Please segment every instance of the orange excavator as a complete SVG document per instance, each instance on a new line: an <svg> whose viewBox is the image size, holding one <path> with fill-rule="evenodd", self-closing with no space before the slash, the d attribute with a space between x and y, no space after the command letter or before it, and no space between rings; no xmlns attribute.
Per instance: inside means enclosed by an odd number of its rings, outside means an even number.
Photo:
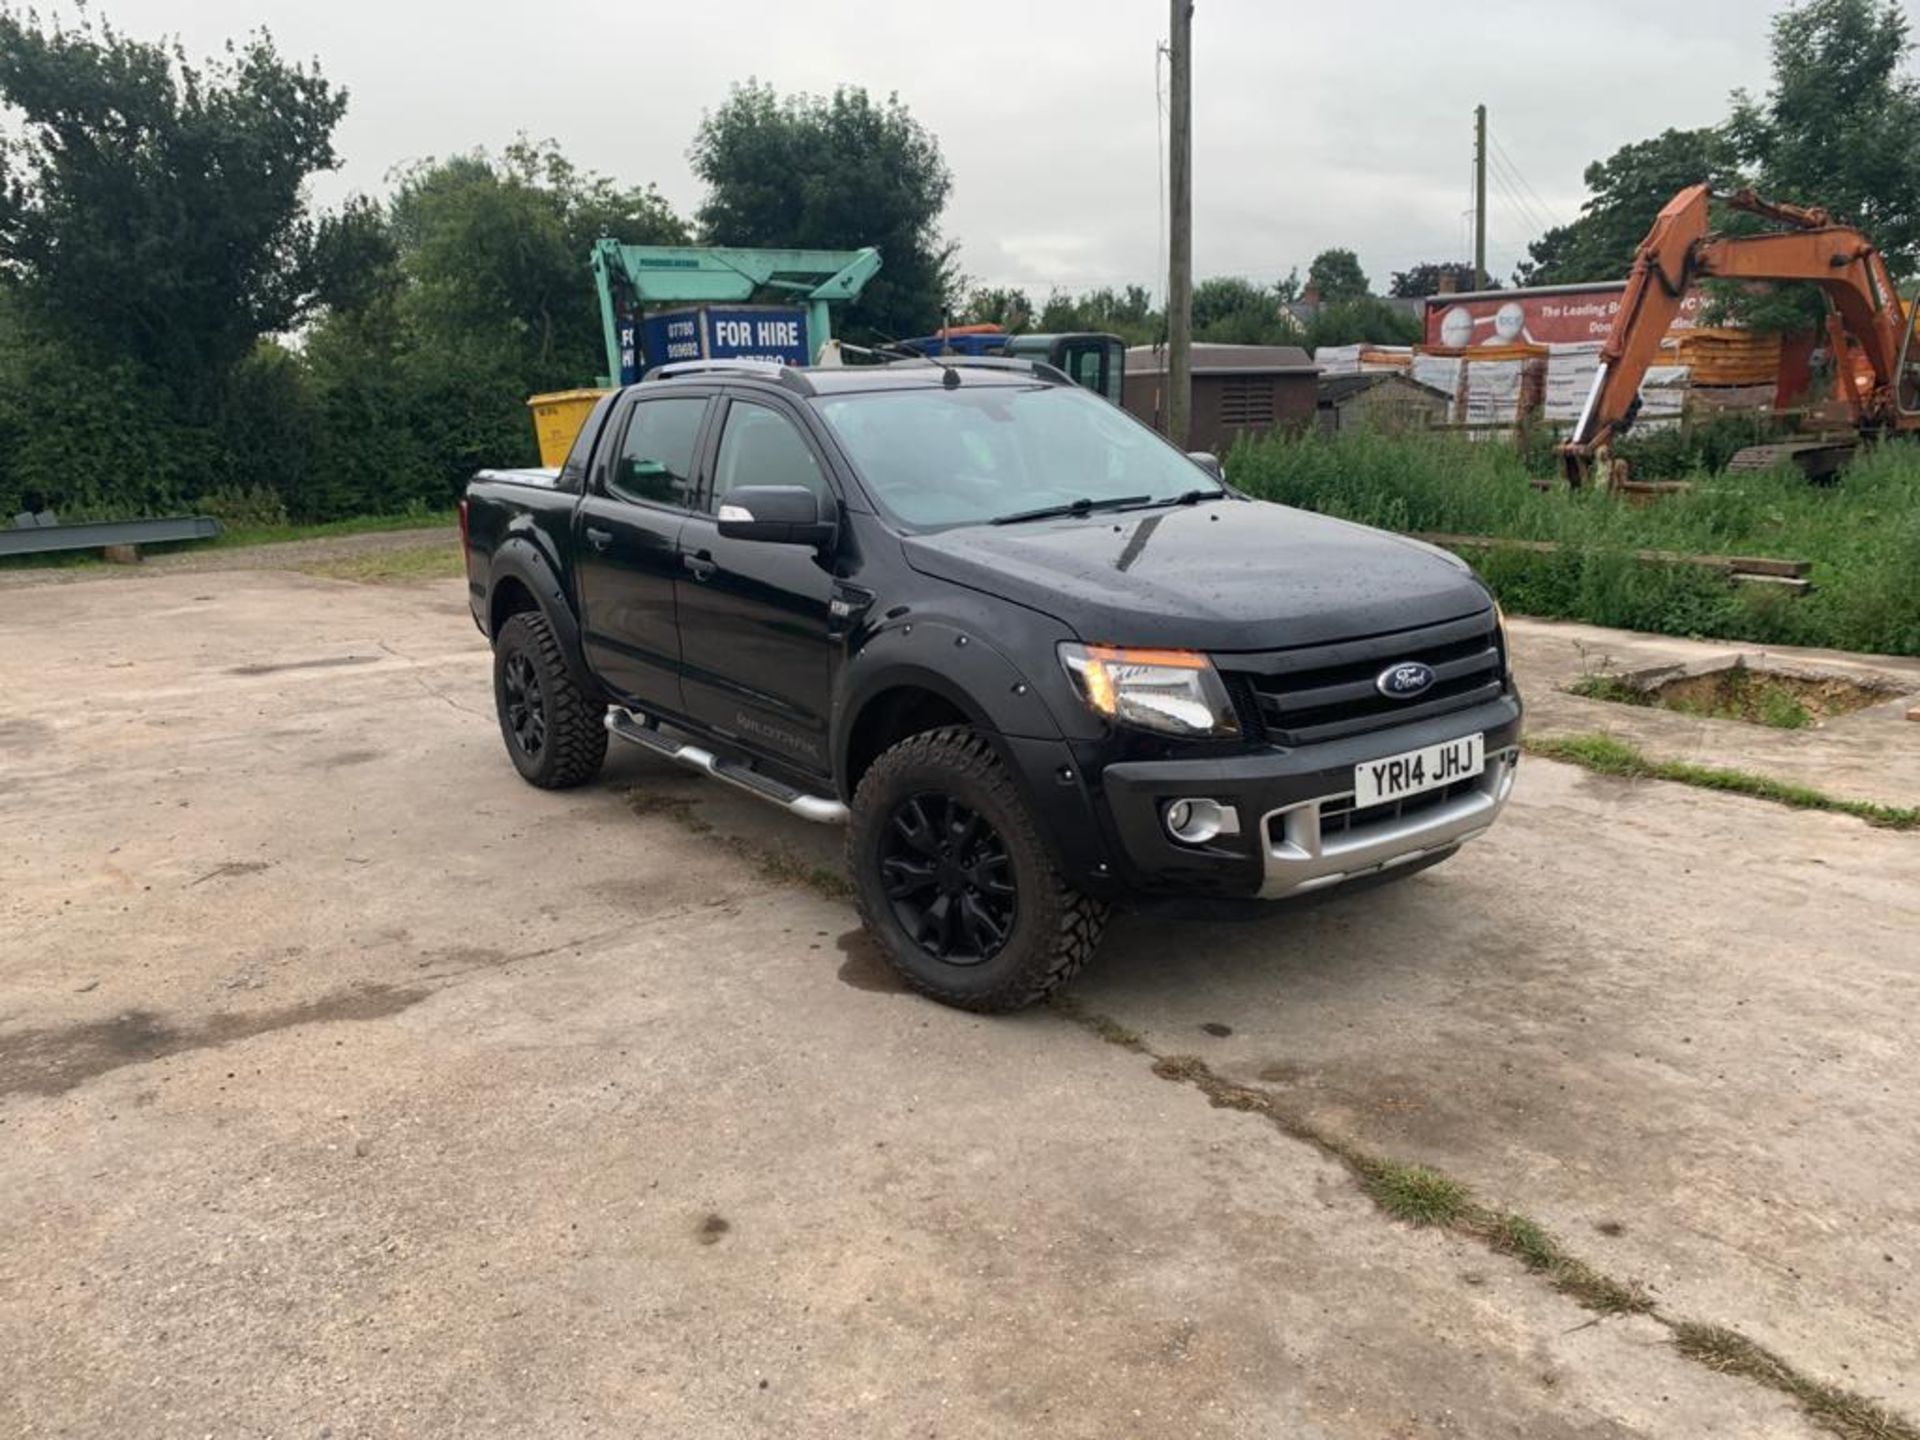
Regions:
<svg viewBox="0 0 1920 1440"><path fill-rule="evenodd" d="M1805 281L1819 286L1829 302L1827 328L1849 433L1755 448L1734 458L1732 469L1752 469L1793 458L1811 473L1817 456L1837 464L1864 434L1920 433L1920 354L1882 254L1858 229L1835 223L1827 210L1767 201L1748 189L1720 198L1732 208L1761 216L1784 228L1755 234L1731 235L1710 232L1711 189L1701 184L1678 193L1664 208L1637 252L1618 314L1601 351L1595 383L1573 432L1559 450L1568 482L1578 488L1596 468L1607 483L1618 477L1618 466L1611 456L1612 442L1629 428L1639 407L1639 388L1691 285L1706 277L1754 281Z"/></svg>

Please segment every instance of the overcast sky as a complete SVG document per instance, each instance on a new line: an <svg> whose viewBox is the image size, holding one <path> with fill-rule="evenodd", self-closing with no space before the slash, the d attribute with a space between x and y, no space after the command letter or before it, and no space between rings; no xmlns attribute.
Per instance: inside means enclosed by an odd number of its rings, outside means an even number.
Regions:
<svg viewBox="0 0 1920 1440"><path fill-rule="evenodd" d="M353 191L379 192L396 164L506 142L518 131L555 139L575 161L628 182L654 182L684 214L699 201L685 154L701 115L747 75L789 90L827 91L840 82L898 94L939 139L955 179L945 226L975 280L1046 290L1138 281L1163 289L1156 48L1167 30L1166 0L966 0L962 3L730 0L493 6L438 0L97 0L95 12L143 38L176 33L197 54L264 22L290 57L314 57L352 96L338 139L345 167L315 187L323 205ZM1352 245L1380 290L1391 271L1425 259L1466 258L1473 106L1486 102L1496 143L1489 268L1505 276L1540 226L1577 213L1584 165L1637 138L1722 120L1733 88L1765 89L1768 0L1198 0L1194 23L1195 273L1275 279L1329 245Z"/></svg>

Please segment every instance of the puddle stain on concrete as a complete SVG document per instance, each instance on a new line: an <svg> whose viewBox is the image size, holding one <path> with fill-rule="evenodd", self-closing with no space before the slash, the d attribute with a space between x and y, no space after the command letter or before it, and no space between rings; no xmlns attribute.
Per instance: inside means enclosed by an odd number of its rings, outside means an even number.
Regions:
<svg viewBox="0 0 1920 1440"><path fill-rule="evenodd" d="M63 1027L22 1030L0 1037L0 1094L59 1095L109 1071L195 1051L218 1048L263 1034L313 1024L376 1020L399 1013L434 993L426 987L393 987L377 983L274 1009L218 1013L197 1021L175 1023L153 1011L135 1009L107 1019Z"/></svg>
<svg viewBox="0 0 1920 1440"><path fill-rule="evenodd" d="M276 663L256 662L229 668L226 673L237 676L256 677L297 670L332 668L376 663L378 656L338 656Z"/></svg>
<svg viewBox="0 0 1920 1440"><path fill-rule="evenodd" d="M56 732L49 723L27 717L0 718L0 752L14 756L52 745Z"/></svg>
<svg viewBox="0 0 1920 1440"><path fill-rule="evenodd" d="M846 957L837 971L838 979L853 988L876 993L906 993L907 988L886 960L877 942L865 928L860 927L841 935L836 943Z"/></svg>
<svg viewBox="0 0 1920 1440"><path fill-rule="evenodd" d="M343 751L329 756L322 757L313 762L315 768L331 770L361 765L381 759L384 752L368 749Z"/></svg>

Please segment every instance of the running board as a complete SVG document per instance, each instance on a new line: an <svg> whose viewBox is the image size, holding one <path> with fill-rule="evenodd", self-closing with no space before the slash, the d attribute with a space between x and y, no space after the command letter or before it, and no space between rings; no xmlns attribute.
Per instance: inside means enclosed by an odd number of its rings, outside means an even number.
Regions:
<svg viewBox="0 0 1920 1440"><path fill-rule="evenodd" d="M829 824L846 823L848 809L836 799L807 794L738 762L722 759L702 747L669 739L635 713L617 706L607 709L604 724L611 735L636 744L666 758L701 771L774 804L807 821Z"/></svg>

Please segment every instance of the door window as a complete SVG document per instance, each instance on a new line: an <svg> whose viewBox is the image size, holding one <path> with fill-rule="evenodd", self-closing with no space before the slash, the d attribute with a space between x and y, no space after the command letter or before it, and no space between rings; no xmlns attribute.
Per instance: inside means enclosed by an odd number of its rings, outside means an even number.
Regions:
<svg viewBox="0 0 1920 1440"><path fill-rule="evenodd" d="M802 486L814 492L817 502L825 502L831 495L818 461L799 428L785 416L765 406L735 400L729 408L718 451L710 508L716 513L725 495L742 486Z"/></svg>
<svg viewBox="0 0 1920 1440"><path fill-rule="evenodd" d="M706 397L681 397L642 401L634 407L607 486L615 496L631 501L685 507L690 504L694 487L692 479L695 447L707 403Z"/></svg>

